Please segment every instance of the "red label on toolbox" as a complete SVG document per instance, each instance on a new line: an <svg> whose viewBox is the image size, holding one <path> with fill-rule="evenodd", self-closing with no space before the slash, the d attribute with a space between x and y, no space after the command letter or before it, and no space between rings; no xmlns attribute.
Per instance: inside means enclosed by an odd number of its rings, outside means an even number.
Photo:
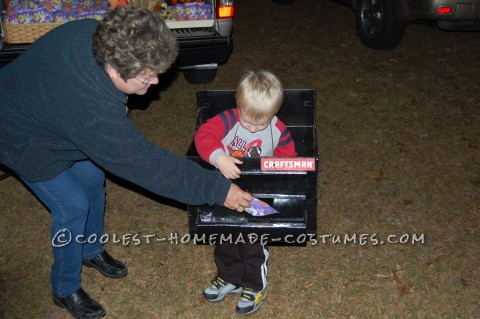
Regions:
<svg viewBox="0 0 480 319"><path fill-rule="evenodd" d="M261 170L264 171L315 171L315 158L261 158Z"/></svg>

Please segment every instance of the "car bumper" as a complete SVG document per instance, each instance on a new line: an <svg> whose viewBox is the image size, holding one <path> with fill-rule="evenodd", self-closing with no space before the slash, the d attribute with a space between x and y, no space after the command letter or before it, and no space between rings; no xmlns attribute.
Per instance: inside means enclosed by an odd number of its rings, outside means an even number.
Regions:
<svg viewBox="0 0 480 319"><path fill-rule="evenodd" d="M228 59L233 49L233 38L221 36L213 30L196 30L195 32L189 31L175 31L179 45L179 54L175 64L176 67L182 69L197 69L203 66L208 66L208 68L213 68L218 65L225 63ZM6 43L0 51L0 67L1 67L12 61L28 48L28 44L15 45Z"/></svg>
<svg viewBox="0 0 480 319"><path fill-rule="evenodd" d="M407 22L415 20L442 20L449 21L480 20L480 0L407 0L403 0L398 2L397 12L400 19ZM442 7L451 7L451 13L442 14L438 13L437 10Z"/></svg>
<svg viewBox="0 0 480 319"><path fill-rule="evenodd" d="M203 65L219 65L225 63L228 59L233 49L233 38L221 36L212 30L210 33L207 31L198 31L200 34L192 36L190 30L188 36L181 36L177 35L177 39L180 49L178 57L175 64L177 68L184 69L196 69Z"/></svg>

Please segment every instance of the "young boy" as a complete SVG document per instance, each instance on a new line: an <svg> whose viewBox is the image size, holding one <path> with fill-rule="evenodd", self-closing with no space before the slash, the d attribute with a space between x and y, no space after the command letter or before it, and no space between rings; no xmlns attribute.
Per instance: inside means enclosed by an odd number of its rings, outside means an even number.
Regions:
<svg viewBox="0 0 480 319"><path fill-rule="evenodd" d="M278 112L283 102L283 88L281 83L275 75L267 71L247 72L242 78L237 87L236 94L237 107L225 111L215 116L199 127L195 139L196 148L201 158L218 168L226 178L235 179L240 177L241 170L235 165L243 162L238 158L247 157L274 156L279 157L293 157L297 156L294 143L290 134L284 123L275 116ZM235 310L241 314L249 314L256 311L260 303L266 296L266 283L268 253L267 247L259 243L224 243L215 245L214 258L217 268L217 275L202 294L210 302L219 302L228 294L242 293Z"/></svg>

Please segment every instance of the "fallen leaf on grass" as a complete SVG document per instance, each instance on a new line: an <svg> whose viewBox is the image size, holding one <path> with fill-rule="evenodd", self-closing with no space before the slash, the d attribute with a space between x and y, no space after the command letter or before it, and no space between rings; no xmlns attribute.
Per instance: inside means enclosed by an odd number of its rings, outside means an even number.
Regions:
<svg viewBox="0 0 480 319"><path fill-rule="evenodd" d="M378 174L378 176L372 178L378 182L387 180L386 179L385 172L385 170L384 169L379 169Z"/></svg>
<svg viewBox="0 0 480 319"><path fill-rule="evenodd" d="M464 286L468 286L470 285L465 278L462 277L459 279L461 284Z"/></svg>
<svg viewBox="0 0 480 319"><path fill-rule="evenodd" d="M404 296L414 291L414 287L412 286L408 287L410 286L401 285L403 286L399 286L397 287L399 290L399 294L400 296Z"/></svg>
<svg viewBox="0 0 480 319"><path fill-rule="evenodd" d="M437 261L443 256L446 254L444 253L440 253L435 255L430 258L429 259L426 263L427 266L430 266Z"/></svg>
<svg viewBox="0 0 480 319"><path fill-rule="evenodd" d="M384 274L375 274L376 277L381 278L387 279L391 279L396 286L399 292L399 296L403 296L414 291L414 286L409 286L402 282L399 276L400 274L404 272L400 265L399 266L398 264L396 269L391 271L392 272L388 275Z"/></svg>
<svg viewBox="0 0 480 319"><path fill-rule="evenodd" d="M312 282L306 284L305 283L304 288L309 288L313 286L315 284Z"/></svg>
<svg viewBox="0 0 480 319"><path fill-rule="evenodd" d="M400 153L401 153L405 152L406 148L406 145L405 144L401 142L397 142L396 145L397 146Z"/></svg>
<svg viewBox="0 0 480 319"><path fill-rule="evenodd" d="M392 278L398 289L400 297L401 296L403 296L409 293L413 292L414 288L413 286L409 286L405 284L400 280L399 275L399 274L403 273L403 270L401 269L399 265L397 265L397 269L394 271L392 271Z"/></svg>
<svg viewBox="0 0 480 319"><path fill-rule="evenodd" d="M144 280L139 279L135 281L136 285L137 285L143 288L147 288L148 284L149 283L145 280Z"/></svg>
<svg viewBox="0 0 480 319"><path fill-rule="evenodd" d="M343 283L341 287L344 289L348 288L348 287L354 283L359 281L359 280L355 278L353 279L352 279L348 281Z"/></svg>

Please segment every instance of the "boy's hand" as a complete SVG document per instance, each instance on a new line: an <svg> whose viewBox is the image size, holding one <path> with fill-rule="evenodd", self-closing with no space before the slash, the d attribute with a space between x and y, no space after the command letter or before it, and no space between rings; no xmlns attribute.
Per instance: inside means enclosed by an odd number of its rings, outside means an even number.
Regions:
<svg viewBox="0 0 480 319"><path fill-rule="evenodd" d="M240 187L232 183L226 199L224 205L226 207L233 210L240 212L244 211L244 208L251 207L250 202L253 198L253 196L247 192L243 191Z"/></svg>
<svg viewBox="0 0 480 319"><path fill-rule="evenodd" d="M237 158L230 156L226 155L222 155L224 156L220 156L216 161L216 164L219 169L224 176L229 179L235 179L240 177L241 171L236 165L237 164L242 164L243 162Z"/></svg>

